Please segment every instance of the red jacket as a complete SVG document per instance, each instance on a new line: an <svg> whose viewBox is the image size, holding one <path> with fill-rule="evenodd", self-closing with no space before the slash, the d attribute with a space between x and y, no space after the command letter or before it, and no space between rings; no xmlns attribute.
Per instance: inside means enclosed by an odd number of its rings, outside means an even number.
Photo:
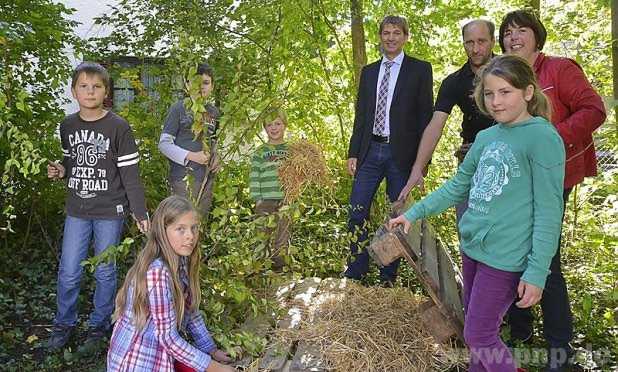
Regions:
<svg viewBox="0 0 618 372"><path fill-rule="evenodd" d="M606 117L605 107L601 98L594 90L586 78L582 69L574 60L566 58L549 56L539 53L534 64L534 69L541 88L552 104L551 121L557 129L565 144L566 150L566 163L564 187L571 188L582 181L586 176L595 176L597 172L597 163L592 134L604 121Z"/></svg>

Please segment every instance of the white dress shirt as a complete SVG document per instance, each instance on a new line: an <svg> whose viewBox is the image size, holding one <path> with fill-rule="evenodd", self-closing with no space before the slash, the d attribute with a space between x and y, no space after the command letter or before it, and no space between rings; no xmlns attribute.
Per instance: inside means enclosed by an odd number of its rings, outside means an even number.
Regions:
<svg viewBox="0 0 618 372"><path fill-rule="evenodd" d="M385 125L384 132L386 137L390 135L390 108L396 84L399 73L404 57L403 51L391 61L395 63L393 63L390 68L390 74L387 98L386 106ZM385 67L384 63L390 60L385 56L383 56L380 66L379 73L376 86L376 110L378 104L380 84L382 80L384 73Z"/></svg>

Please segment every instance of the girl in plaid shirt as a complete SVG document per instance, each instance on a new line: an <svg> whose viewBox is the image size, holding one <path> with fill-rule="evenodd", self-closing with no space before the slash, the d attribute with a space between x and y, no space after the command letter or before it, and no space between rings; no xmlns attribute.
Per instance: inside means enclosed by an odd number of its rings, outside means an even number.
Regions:
<svg viewBox="0 0 618 372"><path fill-rule="evenodd" d="M232 361L227 353L217 348L206 327L199 309L200 297L199 282L200 250L196 248L199 237L198 215L189 201L179 196L170 196L161 202L154 214L151 231L145 247L139 254L116 298L116 309L113 317L115 324L107 357L107 371L189 371L228 372L236 369L223 364ZM193 338L194 346L179 335L179 329L187 332Z"/></svg>

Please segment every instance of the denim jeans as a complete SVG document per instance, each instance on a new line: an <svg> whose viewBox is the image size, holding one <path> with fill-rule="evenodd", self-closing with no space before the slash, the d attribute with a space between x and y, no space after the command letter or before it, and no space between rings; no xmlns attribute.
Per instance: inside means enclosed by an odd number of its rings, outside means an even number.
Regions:
<svg viewBox="0 0 618 372"><path fill-rule="evenodd" d="M75 326L78 318L77 306L83 269L80 262L86 259L91 240L94 235L94 254L98 255L110 246L119 244L124 223L124 219L86 219L67 216L65 221L62 248L58 274L57 295L57 313L54 323L58 325ZM96 287L94 295L94 308L89 320L89 327L109 327L111 315L113 311L117 283L115 262L98 265L95 271Z"/></svg>
<svg viewBox="0 0 618 372"><path fill-rule="evenodd" d="M393 159L389 143L378 143L372 141L368 154L358 169L353 184L350 200L350 215L348 223L349 231L357 234L358 240L352 242L350 247L353 258L349 261L345 276L354 279L359 279L367 273L369 266L369 255L363 243L368 239L368 232L366 226L368 222L370 208L376 192L382 180L386 178L387 193L390 201L394 202L407 182L408 174L400 170ZM389 265L380 269L380 277L382 281L391 281L395 279L400 260L398 259Z"/></svg>

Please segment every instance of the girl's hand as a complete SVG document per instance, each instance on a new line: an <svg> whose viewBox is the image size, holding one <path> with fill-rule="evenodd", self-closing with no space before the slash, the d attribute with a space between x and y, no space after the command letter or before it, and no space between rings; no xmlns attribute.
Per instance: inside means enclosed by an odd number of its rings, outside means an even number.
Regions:
<svg viewBox="0 0 618 372"><path fill-rule="evenodd" d="M206 369L207 372L232 372L237 371L234 367L222 364L219 363L214 360L211 360L211 361L207 368Z"/></svg>
<svg viewBox="0 0 618 372"><path fill-rule="evenodd" d="M391 230L396 227L400 225L403 225L403 230L406 235L411 227L411 223L403 216L405 215L401 215L397 217L388 221L387 226L388 229Z"/></svg>
<svg viewBox="0 0 618 372"><path fill-rule="evenodd" d="M229 355L228 353L220 349L216 349L215 351L211 353L212 358L217 361L223 363L227 363L225 364L232 362L233 360Z"/></svg>
<svg viewBox="0 0 618 372"><path fill-rule="evenodd" d="M48 161L47 170L48 174L48 178L55 180L61 179L64 178L66 172L64 166L59 163L50 161Z"/></svg>
<svg viewBox="0 0 618 372"><path fill-rule="evenodd" d="M518 296L520 297L520 301L516 302L516 306L520 308L527 308L532 306L539 302L542 296L543 289L522 280L520 280L518 287Z"/></svg>

